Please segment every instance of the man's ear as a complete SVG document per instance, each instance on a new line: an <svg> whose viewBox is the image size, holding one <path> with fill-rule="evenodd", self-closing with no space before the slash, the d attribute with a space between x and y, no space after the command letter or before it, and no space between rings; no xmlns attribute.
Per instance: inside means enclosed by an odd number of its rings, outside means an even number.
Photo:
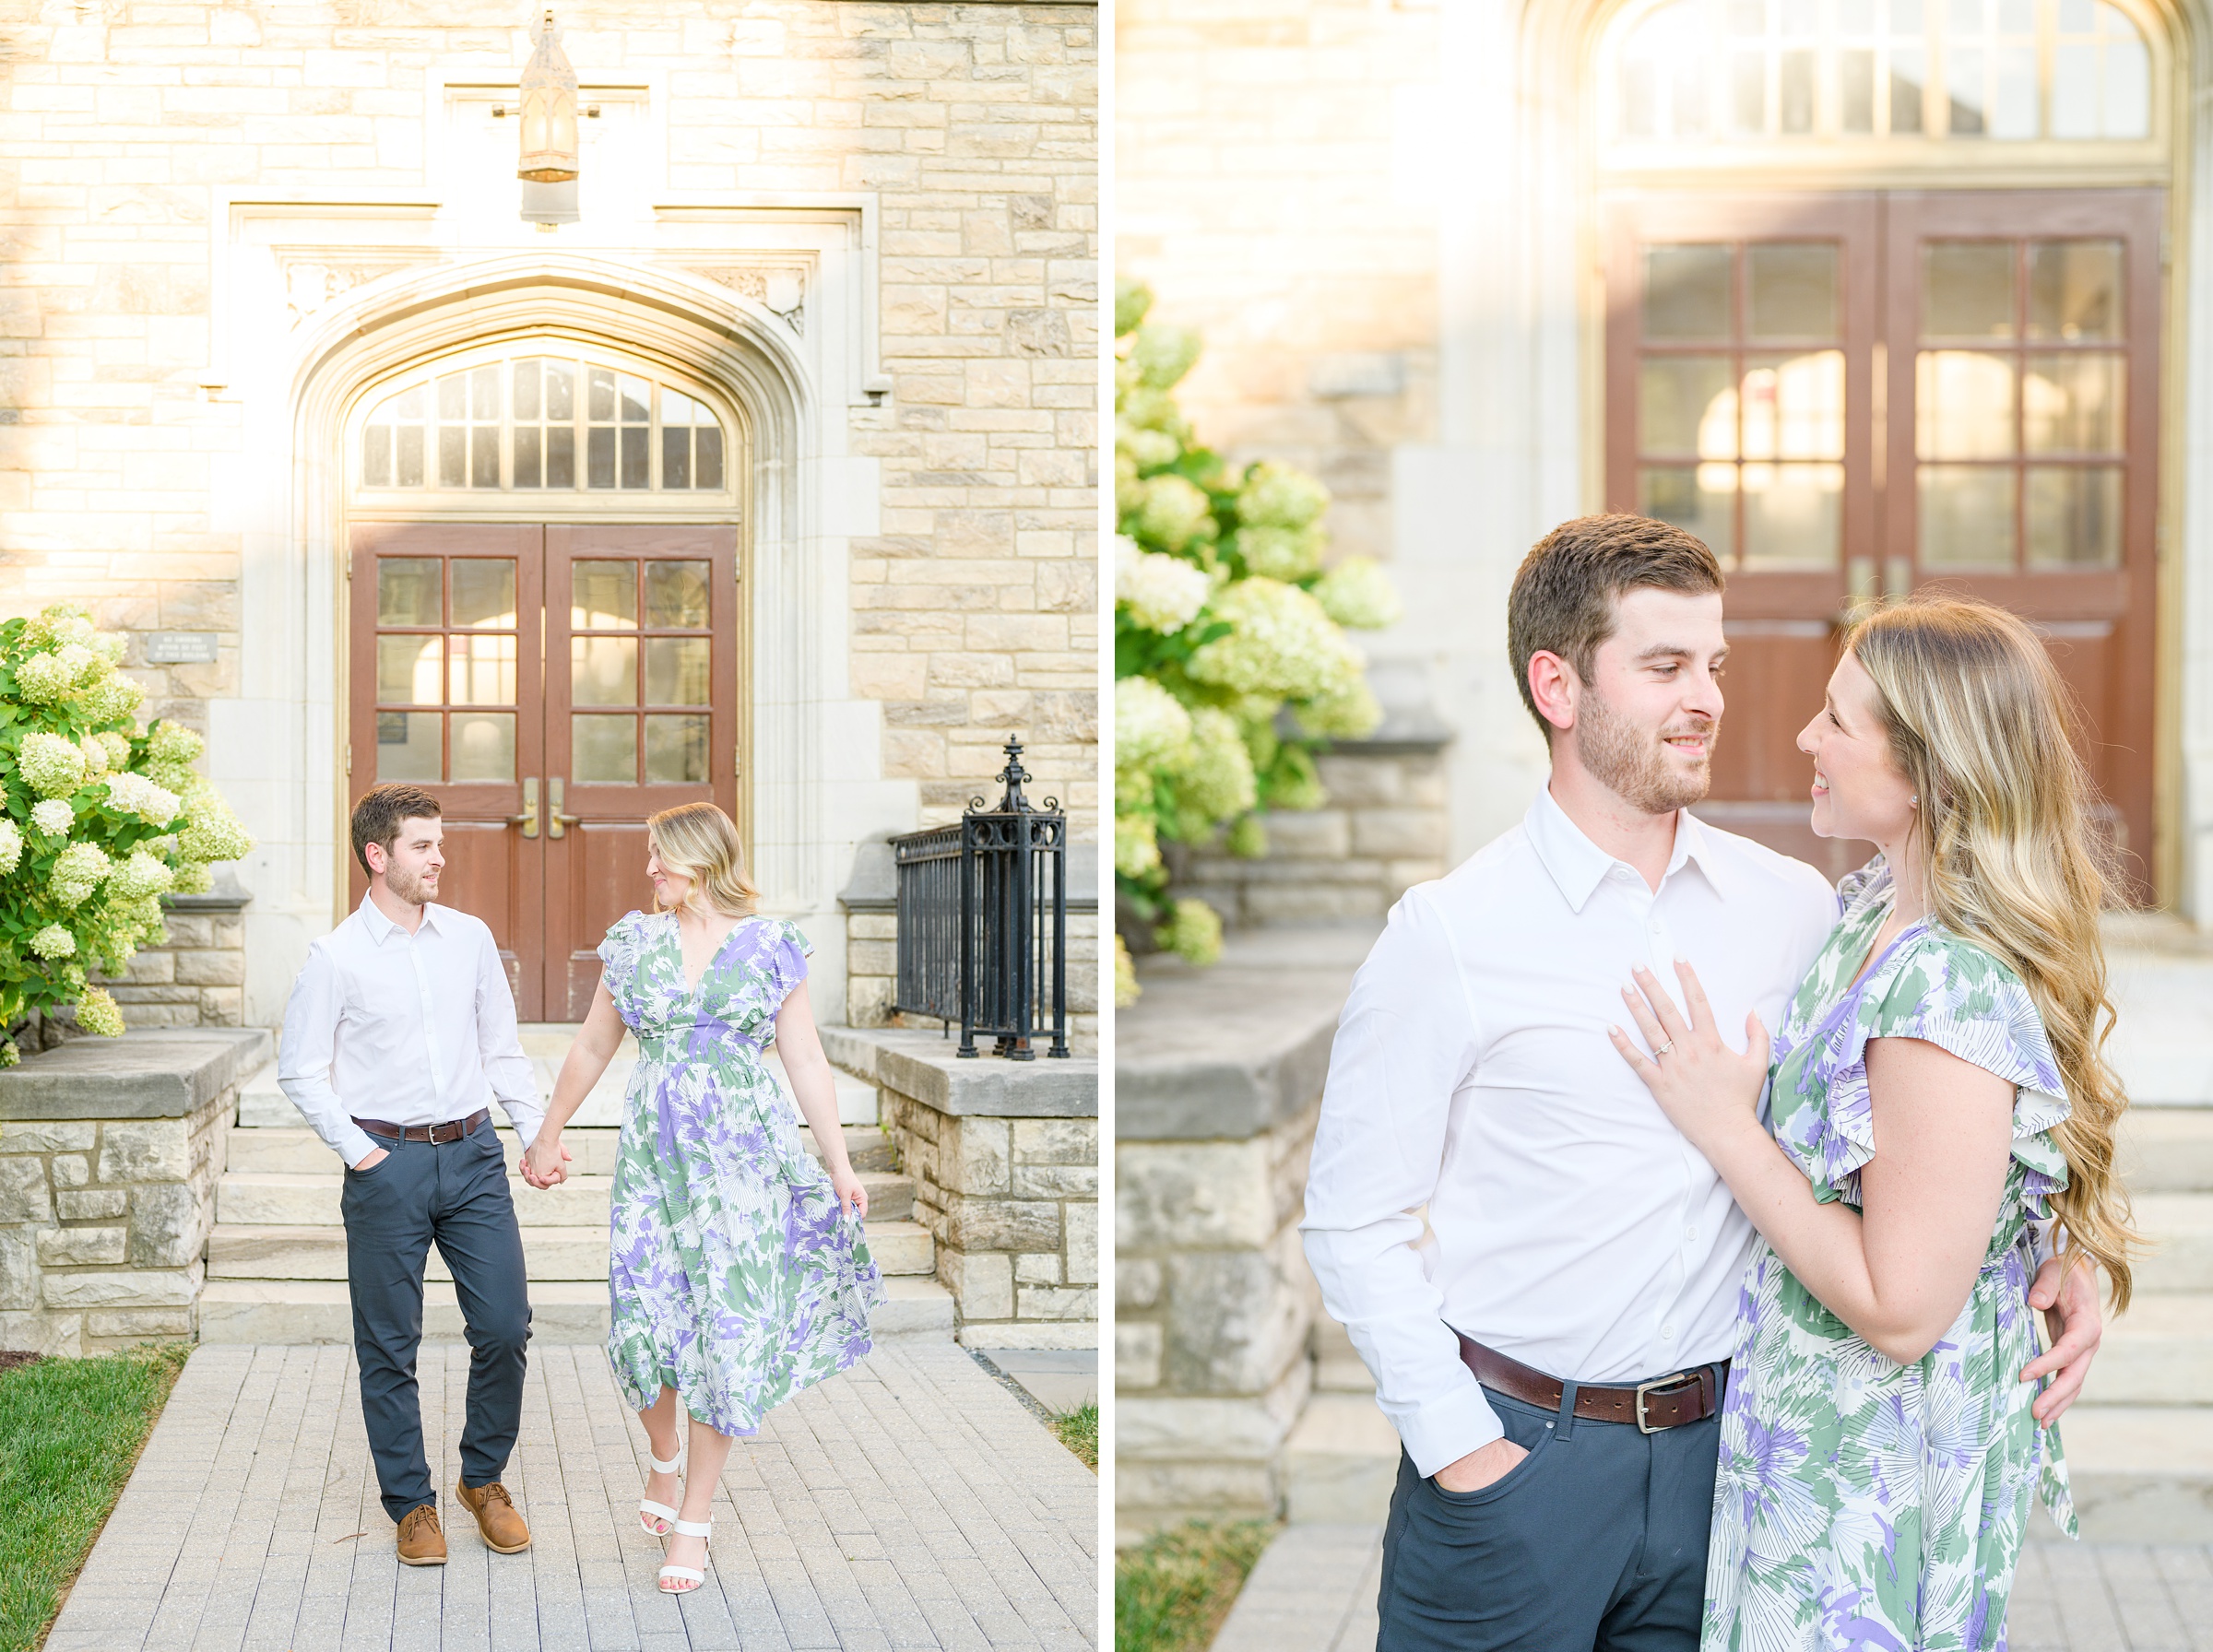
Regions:
<svg viewBox="0 0 2213 1652"><path fill-rule="evenodd" d="M1541 650L1532 654L1527 669L1529 688L1540 715L1555 729L1565 732L1574 727L1580 682L1571 665L1556 653Z"/></svg>
<svg viewBox="0 0 2213 1652"><path fill-rule="evenodd" d="M371 878L384 873L388 869L389 856L384 845L373 842L364 845L364 856L367 861Z"/></svg>

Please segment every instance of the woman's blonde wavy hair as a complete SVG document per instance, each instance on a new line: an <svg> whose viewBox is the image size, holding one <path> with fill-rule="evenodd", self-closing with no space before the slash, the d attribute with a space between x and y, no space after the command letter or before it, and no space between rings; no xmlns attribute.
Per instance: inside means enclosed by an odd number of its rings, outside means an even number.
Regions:
<svg viewBox="0 0 2213 1652"><path fill-rule="evenodd" d="M2072 1103L2072 1115L2052 1132L2065 1156L2070 1181L2050 1202L2065 1226L2066 1249L2089 1256L2107 1273L2116 1313L2127 1307L2132 1287L2130 1255L2142 1242L2131 1225L2128 1194L2114 1171L2114 1130L2128 1099L2101 1052L2114 1021L2099 923L2112 885L2088 814L2092 787L2076 749L2072 703L2041 642L2020 618L1989 604L1937 596L1880 608L1851 628L1844 645L1875 681L1892 752L1919 796L1916 827L1934 921L1997 955L2023 979L2041 1014Z"/></svg>
<svg viewBox="0 0 2213 1652"><path fill-rule="evenodd" d="M715 804L696 801L655 813L647 822L650 842L664 868L692 879L683 905L735 917L751 914L757 907L760 892L746 875L742 845L734 823Z"/></svg>

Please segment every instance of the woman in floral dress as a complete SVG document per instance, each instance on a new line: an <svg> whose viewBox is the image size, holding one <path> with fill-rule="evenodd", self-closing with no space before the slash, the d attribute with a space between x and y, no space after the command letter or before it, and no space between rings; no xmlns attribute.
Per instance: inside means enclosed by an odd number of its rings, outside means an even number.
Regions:
<svg viewBox="0 0 2213 1652"><path fill-rule="evenodd" d="M709 1506L733 1437L754 1434L765 1411L862 1359L870 1350L868 1313L884 1295L861 1233L867 1193L851 1167L836 1114L834 1088L808 1004L806 939L793 924L755 915L735 827L717 808L702 802L661 812L650 820L647 869L661 911L630 914L612 926L600 948L602 976L522 1172L535 1186L552 1186L565 1173L561 1130L598 1080L629 1027L640 1052L628 1092L612 1194L609 1359L625 1400L642 1415L655 1467L640 1508L645 1529L669 1539L659 1587L681 1593L704 1583ZM763 1055L773 1042L824 1163L810 1156ZM690 1418L681 1507L670 1506L680 1468L679 1406Z"/></svg>
<svg viewBox="0 0 2213 1652"><path fill-rule="evenodd" d="M1844 912L1772 1041L1753 1019L1743 1055L1725 1045L1687 963L1670 991L1647 971L1625 995L1643 1043L1616 1029L1614 1039L1670 1116L1721 1173L1760 1233L1746 1279L1722 1419L1702 1646L1763 1652L1841 1648L1953 1652L2004 1646L2006 1606L2031 1504L2039 1495L2063 1531L2076 1531L2057 1431L2031 1414L2038 1387L2017 1377L2036 1353L2029 1292L2035 1222L2058 1216L2063 1251L2105 1269L2118 1307L2127 1303L2132 1231L2112 1165L2112 1127L2126 1101L2098 1049L2111 1017L2097 920L2106 884L2085 847L2092 841L2062 690L2041 643L2022 621L1987 605L1932 600L1882 610L1851 632L1822 710L1797 742L1815 760L1813 829L1820 835L1873 841L1882 853L1840 886Z"/></svg>

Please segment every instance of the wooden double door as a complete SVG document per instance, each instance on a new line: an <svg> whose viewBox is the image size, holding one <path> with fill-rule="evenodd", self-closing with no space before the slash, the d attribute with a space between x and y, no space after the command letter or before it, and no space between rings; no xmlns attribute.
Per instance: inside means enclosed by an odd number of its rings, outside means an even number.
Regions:
<svg viewBox="0 0 2213 1652"><path fill-rule="evenodd" d="M1608 215L1607 505L1673 521L1707 540L1728 569L1729 705L1706 815L1838 874L1866 857L1867 846L1823 843L1806 826L1809 766L1793 738L1820 704L1842 624L1864 604L1931 586L2006 605L2038 628L2079 706L2101 823L2121 851L2139 903L2151 900L2162 194L2157 190L2011 191L1728 197L1641 195L1611 202Z"/></svg>
<svg viewBox="0 0 2213 1652"><path fill-rule="evenodd" d="M481 917L494 932L525 1021L581 1020L598 977L598 943L615 918L653 903L645 870L646 818L679 803L710 799L736 817L738 634L736 538L734 527L431 524L355 525L350 541L349 801L382 781L414 781L433 791L443 804L446 864L440 901ZM350 892L359 902L365 883L355 864Z"/></svg>

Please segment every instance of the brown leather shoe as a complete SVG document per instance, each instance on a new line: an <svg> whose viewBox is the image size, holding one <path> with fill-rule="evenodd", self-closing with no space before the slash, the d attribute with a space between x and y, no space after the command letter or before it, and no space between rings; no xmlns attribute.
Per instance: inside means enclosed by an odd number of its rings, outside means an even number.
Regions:
<svg viewBox="0 0 2213 1652"><path fill-rule="evenodd" d="M399 1524L397 1534L397 1555L401 1564L412 1566L444 1565L448 1561L447 1549L435 1507L430 1504L411 1509Z"/></svg>
<svg viewBox="0 0 2213 1652"><path fill-rule="evenodd" d="M495 1481L477 1489L457 1481L456 1488L459 1500L475 1516L484 1542L496 1552L514 1553L530 1547L531 1533L503 1484Z"/></svg>

